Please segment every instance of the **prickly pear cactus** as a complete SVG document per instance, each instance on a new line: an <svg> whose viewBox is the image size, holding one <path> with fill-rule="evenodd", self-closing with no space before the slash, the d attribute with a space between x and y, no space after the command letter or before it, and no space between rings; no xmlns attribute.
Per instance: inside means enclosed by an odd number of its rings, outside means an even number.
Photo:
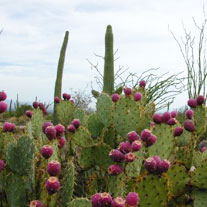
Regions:
<svg viewBox="0 0 207 207"><path fill-rule="evenodd" d="M84 198L77 198L73 200L68 204L68 207L78 207L76 206L83 207L92 207L91 203L88 199Z"/></svg>

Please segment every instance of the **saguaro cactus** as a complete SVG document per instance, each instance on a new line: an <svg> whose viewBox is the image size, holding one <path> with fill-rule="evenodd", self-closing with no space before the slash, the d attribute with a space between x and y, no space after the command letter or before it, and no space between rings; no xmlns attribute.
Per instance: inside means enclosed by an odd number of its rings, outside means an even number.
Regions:
<svg viewBox="0 0 207 207"><path fill-rule="evenodd" d="M105 92L111 95L113 93L114 89L114 62L113 45L113 36L112 29L111 25L108 25L107 28L105 36L105 55L104 70L103 87L103 92Z"/></svg>
<svg viewBox="0 0 207 207"><path fill-rule="evenodd" d="M62 47L60 53L60 55L58 63L57 74L56 78L55 87L54 97L56 96L60 98L61 98L62 81L63 72L65 56L66 52L67 45L68 41L69 33L67 30L65 33L65 35ZM56 106L58 104L54 103L54 121L57 122L57 119Z"/></svg>

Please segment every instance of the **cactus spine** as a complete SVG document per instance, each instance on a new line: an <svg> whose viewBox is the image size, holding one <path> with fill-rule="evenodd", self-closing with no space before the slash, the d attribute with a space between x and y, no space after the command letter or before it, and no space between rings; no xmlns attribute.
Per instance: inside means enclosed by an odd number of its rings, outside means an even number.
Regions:
<svg viewBox="0 0 207 207"><path fill-rule="evenodd" d="M105 36L105 56L104 69L103 86L103 92L107 93L110 95L113 93L114 89L114 62L113 45L113 36L112 29L111 25L108 25L107 28Z"/></svg>
<svg viewBox="0 0 207 207"><path fill-rule="evenodd" d="M67 32L66 30L64 39L60 53L60 57L59 57L57 73L55 85L55 88L54 97L57 96L60 98L61 98L62 81L63 72L65 57L68 40L69 34L68 30ZM57 117L56 108L57 104L55 102L54 105L54 121L57 122Z"/></svg>

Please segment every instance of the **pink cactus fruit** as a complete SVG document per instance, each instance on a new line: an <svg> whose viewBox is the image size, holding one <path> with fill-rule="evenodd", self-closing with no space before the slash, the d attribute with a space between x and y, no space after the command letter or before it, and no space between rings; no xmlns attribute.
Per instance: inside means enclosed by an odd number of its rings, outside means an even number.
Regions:
<svg viewBox="0 0 207 207"><path fill-rule="evenodd" d="M62 136L63 135L65 131L65 127L63 125L59 124L55 126L56 132L57 137L58 136Z"/></svg>
<svg viewBox="0 0 207 207"><path fill-rule="evenodd" d="M44 105L43 103L39 103L39 107L41 111L42 109L43 111Z"/></svg>
<svg viewBox="0 0 207 207"><path fill-rule="evenodd" d="M125 199L124 199L121 197L117 197L113 199L111 205L113 207L125 207Z"/></svg>
<svg viewBox="0 0 207 207"><path fill-rule="evenodd" d="M2 172L3 171L5 167L5 163L4 160L0 160L0 172Z"/></svg>
<svg viewBox="0 0 207 207"><path fill-rule="evenodd" d="M125 154L126 153L130 152L131 150L131 145L129 141L125 141L127 142L122 142L120 143L118 148L121 152Z"/></svg>
<svg viewBox="0 0 207 207"><path fill-rule="evenodd" d="M46 182L46 188L49 194L51 195L57 192L60 188L60 183L58 179L59 178L54 177L50 177Z"/></svg>
<svg viewBox="0 0 207 207"><path fill-rule="evenodd" d="M131 143L136 140L139 140L140 138L138 134L137 135L136 131L132 131L128 133L127 136L129 142Z"/></svg>
<svg viewBox="0 0 207 207"><path fill-rule="evenodd" d="M150 130L146 129L144 129L141 133L141 137L142 141L147 142L147 141L150 137L152 134Z"/></svg>
<svg viewBox="0 0 207 207"><path fill-rule="evenodd" d="M146 87L146 81L145 80L141 80L139 83L139 87L144 88Z"/></svg>
<svg viewBox="0 0 207 207"><path fill-rule="evenodd" d="M176 118L177 116L177 112L175 111L173 111L170 113L172 118Z"/></svg>
<svg viewBox="0 0 207 207"><path fill-rule="evenodd" d="M101 193L100 196L100 206L106 207L110 207L112 202L112 198L110 194L105 192L103 193Z"/></svg>
<svg viewBox="0 0 207 207"><path fill-rule="evenodd" d="M12 123L6 122L3 124L3 132L13 132L15 129L16 125Z"/></svg>
<svg viewBox="0 0 207 207"><path fill-rule="evenodd" d="M59 143L58 146L60 149L63 148L66 142L65 138L64 137L60 137L59 139Z"/></svg>
<svg viewBox="0 0 207 207"><path fill-rule="evenodd" d="M39 105L40 104L36 101L33 102L33 106L36 110L37 109Z"/></svg>
<svg viewBox="0 0 207 207"><path fill-rule="evenodd" d="M128 162L133 162L135 160L135 156L134 153L130 152L126 154L125 155L125 161Z"/></svg>
<svg viewBox="0 0 207 207"><path fill-rule="evenodd" d="M157 140L157 137L156 136L152 134L146 141L146 146L149 147L153 145Z"/></svg>
<svg viewBox="0 0 207 207"><path fill-rule="evenodd" d="M32 116L32 111L28 110L26 112L26 116L29 118L33 117Z"/></svg>
<svg viewBox="0 0 207 207"><path fill-rule="evenodd" d="M201 148L200 151L200 152L204 153L203 152L207 150L207 147L205 146Z"/></svg>
<svg viewBox="0 0 207 207"><path fill-rule="evenodd" d="M6 102L2 101L0 103L0 114L6 111L8 106L7 106Z"/></svg>
<svg viewBox="0 0 207 207"><path fill-rule="evenodd" d="M185 114L188 119L192 119L193 115L194 115L194 111L190 109L188 109L185 113Z"/></svg>
<svg viewBox="0 0 207 207"><path fill-rule="evenodd" d="M44 207L43 203L41 201L37 200L34 200L30 202L30 207Z"/></svg>
<svg viewBox="0 0 207 207"><path fill-rule="evenodd" d="M187 103L189 107L194 108L196 108L197 104L197 100L195 99L189 99Z"/></svg>
<svg viewBox="0 0 207 207"><path fill-rule="evenodd" d="M76 130L75 126L71 124L68 126L67 125L67 130L72 133L74 133Z"/></svg>
<svg viewBox="0 0 207 207"><path fill-rule="evenodd" d="M75 103L73 99L71 99L68 101L72 104L74 104Z"/></svg>
<svg viewBox="0 0 207 207"><path fill-rule="evenodd" d="M125 159L125 157L123 153L116 149L112 149L109 154L110 158L115 162L123 162Z"/></svg>
<svg viewBox="0 0 207 207"><path fill-rule="evenodd" d="M162 115L157 113L156 112L153 116L153 118L152 118L155 123L157 124L161 124L162 122Z"/></svg>
<svg viewBox="0 0 207 207"><path fill-rule="evenodd" d="M46 129L48 126L52 126L54 125L50 122L44 122L42 126L42 130L44 134Z"/></svg>
<svg viewBox="0 0 207 207"><path fill-rule="evenodd" d="M151 173L155 173L157 169L157 161L152 157L150 157L145 160L144 165L147 171Z"/></svg>
<svg viewBox="0 0 207 207"><path fill-rule="evenodd" d="M2 101L6 100L7 96L7 95L4 91L0 91L0 101Z"/></svg>
<svg viewBox="0 0 207 207"><path fill-rule="evenodd" d="M124 168L121 166L115 164L111 165L108 169L108 174L111 175L117 175L123 172Z"/></svg>
<svg viewBox="0 0 207 207"><path fill-rule="evenodd" d="M61 167L60 163L57 161L50 161L47 168L47 172L48 172L50 176L56 176L60 173Z"/></svg>
<svg viewBox="0 0 207 207"><path fill-rule="evenodd" d="M184 123L184 127L187 131L191 132L195 131L195 127L193 122L190 120L186 120Z"/></svg>
<svg viewBox="0 0 207 207"><path fill-rule="evenodd" d="M120 98L119 94L115 93L113 95L112 93L111 99L112 97L112 101L116 103L117 102L118 102Z"/></svg>
<svg viewBox="0 0 207 207"><path fill-rule="evenodd" d="M45 130L45 134L49 140L52 140L56 138L56 130L54 126L48 126Z"/></svg>
<svg viewBox="0 0 207 207"><path fill-rule="evenodd" d="M128 87L127 86L124 90L124 94L127 96L131 95L132 93L132 89Z"/></svg>
<svg viewBox="0 0 207 207"><path fill-rule="evenodd" d="M171 117L171 113L170 112L167 112L163 113L162 117L162 121L165 123L169 122L168 121Z"/></svg>
<svg viewBox="0 0 207 207"><path fill-rule="evenodd" d="M54 97L54 102L56 103L60 103L60 98L57 96Z"/></svg>
<svg viewBox="0 0 207 207"><path fill-rule="evenodd" d="M135 140L131 145L132 152L140 151L142 147L142 144L140 140Z"/></svg>
<svg viewBox="0 0 207 207"><path fill-rule="evenodd" d="M67 100L68 94L67 93L63 93L62 96L64 100Z"/></svg>
<svg viewBox="0 0 207 207"><path fill-rule="evenodd" d="M167 122L168 125L175 125L177 122L178 121L174 118L170 118Z"/></svg>
<svg viewBox="0 0 207 207"><path fill-rule="evenodd" d="M133 192L129 192L126 198L126 204L129 206L137 206L139 203L139 195L137 193Z"/></svg>
<svg viewBox="0 0 207 207"><path fill-rule="evenodd" d="M175 138L176 136L180 136L183 132L183 128L181 127L176 127L174 130L174 134Z"/></svg>
<svg viewBox="0 0 207 207"><path fill-rule="evenodd" d="M142 94L140 92L136 92L134 95L134 101L140 101L142 98Z"/></svg>
<svg viewBox="0 0 207 207"><path fill-rule="evenodd" d="M47 159L51 157L53 154L53 148L49 145L44 145L41 149L41 153L43 157Z"/></svg>
<svg viewBox="0 0 207 207"><path fill-rule="evenodd" d="M165 159L163 160L161 160L157 166L157 170L159 173L163 173L167 172L170 167L170 161L169 161Z"/></svg>
<svg viewBox="0 0 207 207"><path fill-rule="evenodd" d="M73 124L75 128L78 129L80 125L80 120L79 119L75 119L71 122L72 126Z"/></svg>
<svg viewBox="0 0 207 207"><path fill-rule="evenodd" d="M92 207L100 207L101 205L100 201L101 197L101 193L97 193L95 194L91 197Z"/></svg>
<svg viewBox="0 0 207 207"><path fill-rule="evenodd" d="M199 106L200 105L204 104L205 100L204 96L200 95L196 98L196 101Z"/></svg>
<svg viewBox="0 0 207 207"><path fill-rule="evenodd" d="M71 96L70 94L67 94L66 99L69 100L70 100Z"/></svg>

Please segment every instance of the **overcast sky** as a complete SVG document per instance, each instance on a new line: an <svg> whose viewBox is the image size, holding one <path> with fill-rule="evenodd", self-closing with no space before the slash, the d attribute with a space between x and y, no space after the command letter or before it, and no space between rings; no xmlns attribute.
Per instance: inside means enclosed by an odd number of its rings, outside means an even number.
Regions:
<svg viewBox="0 0 207 207"><path fill-rule="evenodd" d="M70 31L69 42L65 62L63 81L63 92L70 92L71 87L75 90L84 89L89 92L91 89L91 82L94 82L93 86L96 89L94 78L97 74L95 70L91 70L90 66L86 59L96 63L98 60L101 71L103 68L103 61L94 56L94 52L104 56L104 37L107 24L112 24L114 39L114 49L118 48L118 56L121 58L116 63L116 69L120 65L124 65L131 72L135 72L139 74L150 68L160 68L160 73L165 72L177 73L186 70L184 63L177 44L168 30L168 25L177 36L183 36L182 21L188 29L191 29L193 34L195 29L192 25L192 17L194 16L198 23L202 23L203 17L202 11L205 0L112 0L99 0L14 0L0 0L0 28L3 28L3 32L0 36L0 90L6 90L9 99L15 99L17 92L21 101L33 101L36 96L42 101L53 101L54 86L56 75L58 58L64 35L66 30ZM184 105L188 94L184 94L177 98L173 107L179 107Z"/></svg>

